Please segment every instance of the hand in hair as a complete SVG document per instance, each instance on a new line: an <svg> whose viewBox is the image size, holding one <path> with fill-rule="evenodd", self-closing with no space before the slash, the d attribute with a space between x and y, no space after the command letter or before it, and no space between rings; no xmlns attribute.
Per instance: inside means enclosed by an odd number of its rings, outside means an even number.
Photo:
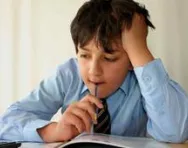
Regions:
<svg viewBox="0 0 188 148"><path fill-rule="evenodd" d="M134 68L135 67L142 66L148 63L154 59L151 53L148 48L147 43L147 39L148 29L144 16L139 14L135 13L133 18L131 27L129 28L125 26L124 27L122 33L122 43L123 47L127 53Z"/></svg>

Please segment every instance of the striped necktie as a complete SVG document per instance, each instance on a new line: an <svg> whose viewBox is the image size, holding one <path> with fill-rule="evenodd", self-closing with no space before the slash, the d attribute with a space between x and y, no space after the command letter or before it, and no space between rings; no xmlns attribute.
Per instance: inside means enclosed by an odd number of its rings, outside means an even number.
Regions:
<svg viewBox="0 0 188 148"><path fill-rule="evenodd" d="M97 124L94 125L94 132L97 133L110 134L111 129L110 116L109 112L108 111L108 107L106 101L106 99L101 99L102 103L104 107L104 108L98 110L97 117Z"/></svg>

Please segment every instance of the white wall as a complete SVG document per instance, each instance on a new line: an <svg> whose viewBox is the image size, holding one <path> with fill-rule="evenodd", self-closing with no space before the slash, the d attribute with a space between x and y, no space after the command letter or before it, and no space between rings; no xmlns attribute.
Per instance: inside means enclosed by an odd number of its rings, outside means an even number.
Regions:
<svg viewBox="0 0 188 148"><path fill-rule="evenodd" d="M81 4L81 1L77 0L76 1L70 0L32 0L32 26L33 44L33 48L35 51L36 64L35 62L36 77L37 81L40 79L49 72L55 68L58 64L62 63L70 57L75 55L74 45L73 44L70 33L70 24L72 20L75 15L78 8Z"/></svg>
<svg viewBox="0 0 188 148"><path fill-rule="evenodd" d="M55 69L57 65L62 63L71 56L75 56L74 48L70 33L70 23L78 9L85 0L7 0L0 0L0 60L0 113L6 109L8 105L24 96L38 84L40 80L47 76ZM188 14L188 10L186 7L188 4L188 0L181 0L181 2L177 0L136 0L143 3L144 3L150 12L152 20L157 29L155 31L151 31L148 39L150 48L156 57L161 57L167 70L172 77L174 79L182 85L188 93L188 70L187 68L188 44L187 40L188 36L188 17L185 15ZM10 53L6 52L10 49ZM6 39L4 35L8 36ZM5 48L2 48L2 44Z"/></svg>

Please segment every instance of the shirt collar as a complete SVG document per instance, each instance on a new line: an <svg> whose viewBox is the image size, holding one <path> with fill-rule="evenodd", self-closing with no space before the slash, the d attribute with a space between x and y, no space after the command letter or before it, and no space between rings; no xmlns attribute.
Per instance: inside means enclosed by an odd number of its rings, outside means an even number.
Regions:
<svg viewBox="0 0 188 148"><path fill-rule="evenodd" d="M120 89L124 91L125 95L129 94L128 93L129 88L129 84L131 73L132 72L128 72L127 75L124 80L121 86L120 85Z"/></svg>
<svg viewBox="0 0 188 148"><path fill-rule="evenodd" d="M85 93L88 89L86 85L85 85L83 81L83 87L81 91L81 94Z"/></svg>

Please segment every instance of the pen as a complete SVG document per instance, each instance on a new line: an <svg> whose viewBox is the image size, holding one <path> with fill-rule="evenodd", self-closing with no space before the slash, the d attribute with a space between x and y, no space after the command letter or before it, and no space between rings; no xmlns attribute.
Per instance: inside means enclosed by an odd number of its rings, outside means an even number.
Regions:
<svg viewBox="0 0 188 148"><path fill-rule="evenodd" d="M96 83L95 88L95 92L94 93L95 97L98 97L98 85ZM97 120L97 118L98 108L96 106L95 115L95 120ZM91 129L91 132L93 135L94 131L94 124L93 122Z"/></svg>
<svg viewBox="0 0 188 148"><path fill-rule="evenodd" d="M95 97L98 98L98 85L96 83L95 92ZM98 108L99 107L96 107L95 116L95 120L97 120Z"/></svg>

